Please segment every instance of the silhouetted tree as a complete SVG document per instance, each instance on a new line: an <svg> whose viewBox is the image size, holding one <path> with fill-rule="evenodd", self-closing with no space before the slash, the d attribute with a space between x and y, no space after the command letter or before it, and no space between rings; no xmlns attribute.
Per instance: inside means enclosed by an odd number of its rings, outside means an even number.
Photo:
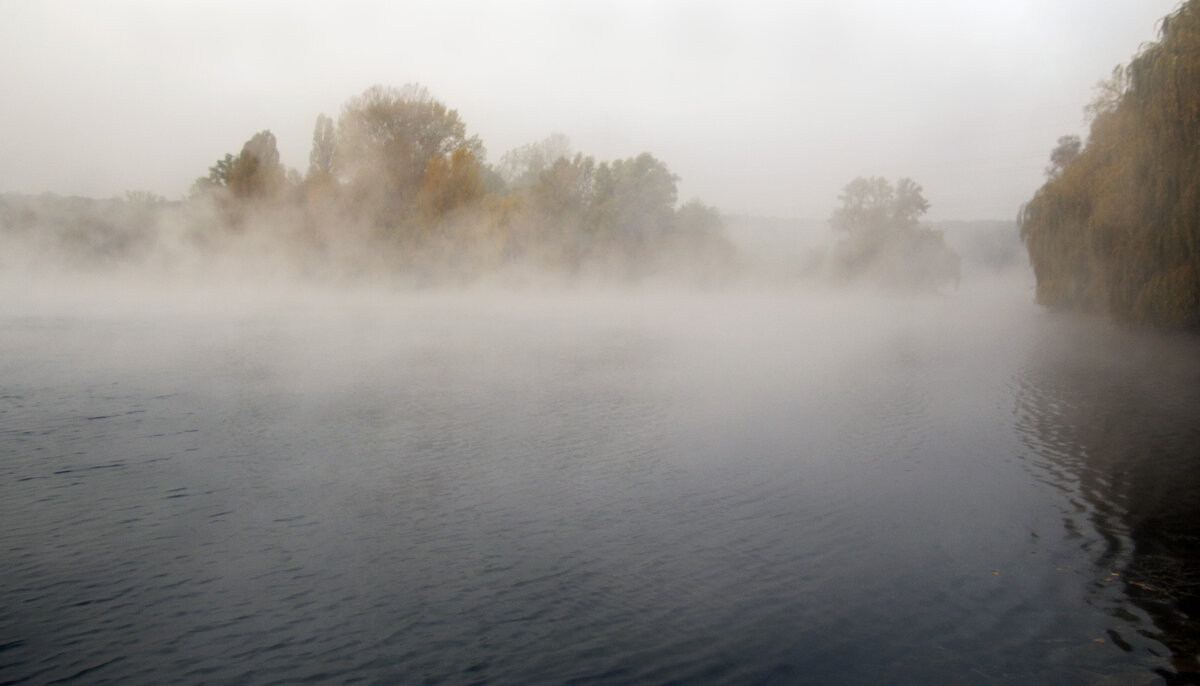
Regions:
<svg viewBox="0 0 1200 686"><path fill-rule="evenodd" d="M277 197L285 186L286 172L280 160L274 135L267 129L256 134L244 144L239 155L227 154L209 169L209 176L198 179L193 186L193 194L205 194L222 191L228 198L239 201L260 200Z"/></svg>
<svg viewBox="0 0 1200 686"><path fill-rule="evenodd" d="M848 234L835 246L833 269L841 278L870 280L885 286L919 290L934 289L960 278L960 257L945 244L943 233L920 226L919 220L930 207L920 186L910 179L900 179L895 186L882 177L858 177L846 185L839 197L842 205L835 209L829 223L835 228Z"/></svg>
<svg viewBox="0 0 1200 686"><path fill-rule="evenodd" d="M218 159L214 165L210 167L206 176L198 178L193 184L191 191L192 196L202 196L226 187L228 175L238 159L233 155L228 153L222 158Z"/></svg>
<svg viewBox="0 0 1200 686"><path fill-rule="evenodd" d="M236 199L263 199L277 196L283 189L286 177L285 169L281 163L274 136L268 129L256 134L245 143L240 154L226 174L225 183Z"/></svg>
<svg viewBox="0 0 1200 686"><path fill-rule="evenodd" d="M1050 164L1045 171L1046 176L1052 179L1058 177L1068 165L1077 158L1082 148L1082 142L1079 136L1073 135L1059 137L1057 145L1050 155Z"/></svg>

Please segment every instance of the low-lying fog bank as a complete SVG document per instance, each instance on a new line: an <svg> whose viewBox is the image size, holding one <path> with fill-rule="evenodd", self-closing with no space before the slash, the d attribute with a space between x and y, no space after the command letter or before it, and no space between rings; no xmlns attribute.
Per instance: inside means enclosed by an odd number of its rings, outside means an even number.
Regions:
<svg viewBox="0 0 1200 686"><path fill-rule="evenodd" d="M442 293L494 299L517 295L533 299L605 297L652 301L664 293L725 297L735 294L835 295L849 293L971 299L992 288L1025 290L1030 272L1012 222L942 223L926 231L942 236L959 257L954 281L927 277L930 268L917 253L885 252L851 275L838 260L839 235L825 222L730 216L717 233L668 235L636 249L594 246L571 257L562 245L518 250L455 234L415 243L388 242L352 223L328 225L316 232L300 218L279 214L246 217L236 230L221 223L217 207L200 203L161 203L134 199L103 201L74 198L4 196L0 212L0 291L5 309L35 312L39 304L133 310L140 306L232 310L262 306L313 307L326 302L335 307L407 295Z"/></svg>

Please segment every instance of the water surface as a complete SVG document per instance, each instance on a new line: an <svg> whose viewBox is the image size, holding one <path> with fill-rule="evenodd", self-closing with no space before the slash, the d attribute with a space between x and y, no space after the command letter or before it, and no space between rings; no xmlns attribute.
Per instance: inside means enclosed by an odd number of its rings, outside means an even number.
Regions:
<svg viewBox="0 0 1200 686"><path fill-rule="evenodd" d="M0 682L361 683L1177 683L1195 677L1197 500L1200 484L1200 347L1193 339L1117 330L1101 320L1057 315L1033 307L1026 285L988 285L927 299L794 293L336 294L254 298L238 307L214 297L38 302L9 299L0 318Z"/></svg>

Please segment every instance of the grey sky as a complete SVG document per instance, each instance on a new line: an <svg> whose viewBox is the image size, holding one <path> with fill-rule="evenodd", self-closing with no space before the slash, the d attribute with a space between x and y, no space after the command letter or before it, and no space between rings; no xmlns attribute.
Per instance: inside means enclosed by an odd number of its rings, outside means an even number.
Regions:
<svg viewBox="0 0 1200 686"><path fill-rule="evenodd" d="M494 163L508 149L561 131L577 150L606 160L651 151L681 176L680 199L698 197L727 211L805 217L827 217L843 184L858 175L911 176L924 186L934 219L1010 218L1042 181L1042 169L1058 135L1086 132L1082 114L1094 84L1156 35L1155 22L1177 5L1177 0L947 0L784 2L616 2L526 1L514 2L172 2L0 0L0 190L107 196L138 188L178 198L213 162L263 128L275 132L285 165L305 170L314 120L322 112L336 117L343 102L372 84L421 83L462 116L470 132L481 136Z"/></svg>

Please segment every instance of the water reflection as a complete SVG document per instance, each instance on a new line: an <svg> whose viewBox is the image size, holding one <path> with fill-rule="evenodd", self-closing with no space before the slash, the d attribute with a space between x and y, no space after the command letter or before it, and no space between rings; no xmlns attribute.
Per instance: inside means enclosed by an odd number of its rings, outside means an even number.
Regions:
<svg viewBox="0 0 1200 686"><path fill-rule="evenodd" d="M1189 336L1118 330L1101 319L1047 314L1029 364L1017 382L1018 426L1033 454L1030 464L1038 479L1064 492L1070 505L1063 522L1089 546L1088 533L1097 539L1094 552L1098 570L1110 570L1097 584L1117 584L1124 591L1108 611L1122 622L1109 631L1110 640L1127 651L1136 651L1127 629L1169 648L1172 671L1159 672L1170 683L1200 683L1200 462L1200 342ZM1152 621L1152 627L1139 620L1140 610Z"/></svg>

